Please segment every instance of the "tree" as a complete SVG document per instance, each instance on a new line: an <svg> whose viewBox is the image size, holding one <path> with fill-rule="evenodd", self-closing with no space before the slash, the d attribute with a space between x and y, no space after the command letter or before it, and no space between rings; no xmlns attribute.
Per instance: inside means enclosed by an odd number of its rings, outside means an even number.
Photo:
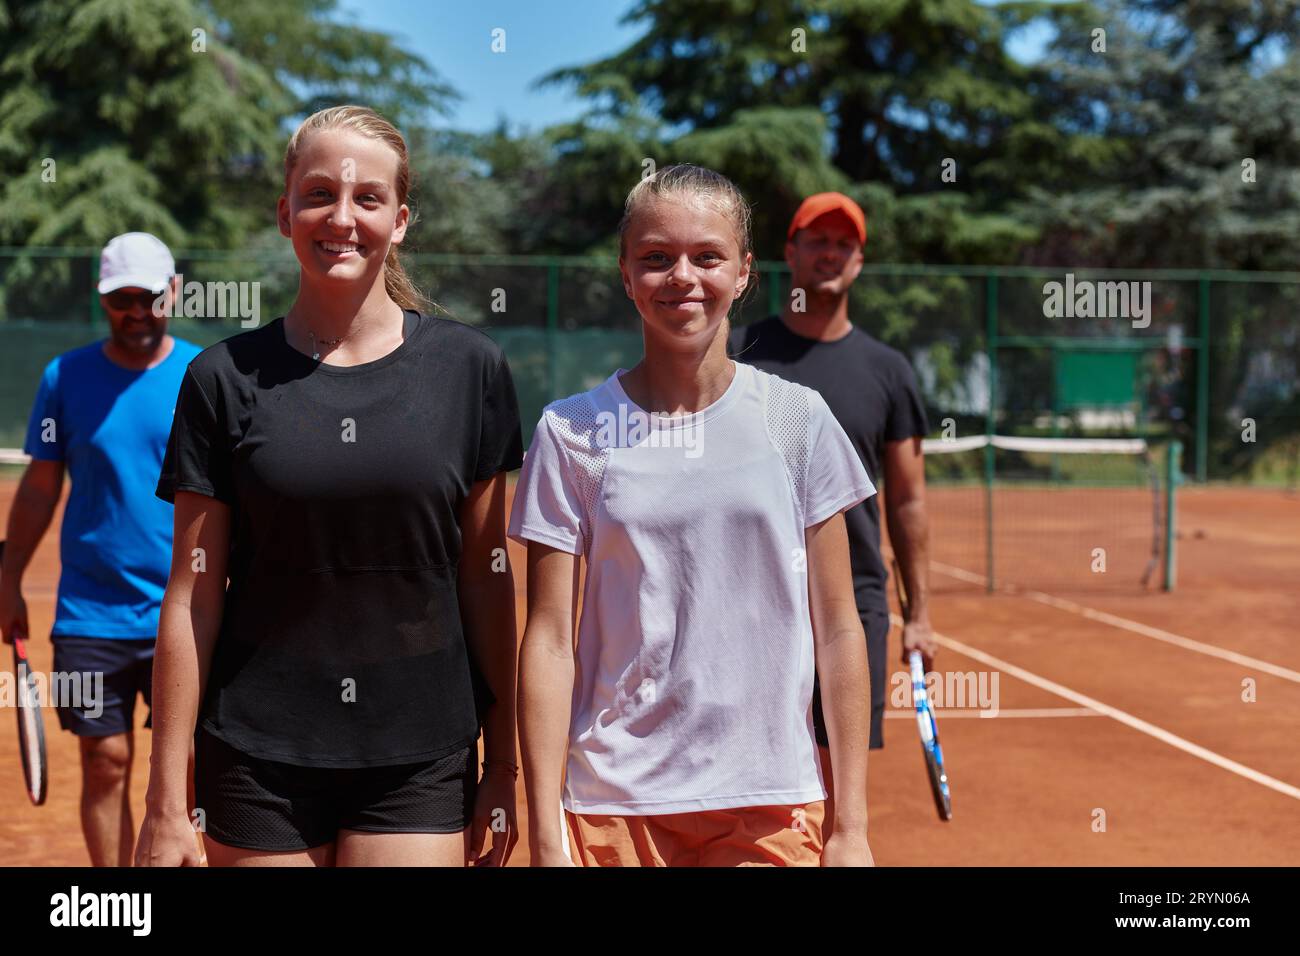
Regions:
<svg viewBox="0 0 1300 956"><path fill-rule="evenodd" d="M1071 132L1049 124L1043 72L1016 62L1004 51L1007 33L1038 18L1065 17L1077 4L1009 3L990 8L967 0L883 3L866 0L733 0L703 5L687 0L642 0L625 19L647 24L646 35L621 52L594 63L554 71L542 83L569 82L593 101L595 115L622 118L645 103L671 127L691 134L683 145L706 144L712 156L735 157L760 147L768 157L767 167L783 174L775 192L766 189L772 175L741 186L777 199L768 213L773 221L787 220L802 194L837 187L849 192L868 183L885 188L890 209L907 210L912 220L949 222L956 228L907 231L882 223L887 234L903 237L897 251L904 259L939 258L945 261L1015 261L1017 250L1036 235L1034 229L999 214L1009 200L1027 194L1023 163L1034 162L1037 182L1063 181L1079 172L1065 163L1082 153ZM826 118L818 156L803 153L809 112ZM942 176L948 159L956 180Z"/></svg>
<svg viewBox="0 0 1300 956"><path fill-rule="evenodd" d="M1081 256L1096 263L1132 267L1292 269L1300 256L1300 58L1294 50L1300 35L1300 7L1288 0L1190 0L1178 3L1156 0L1125 4L1103 0L1095 17L1075 19L1055 40L1047 67L1070 110L1058 113L1057 122L1079 124L1094 138L1110 144L1098 171L1065 190L1034 187L1024 215L1043 226L1052 243L1068 232ZM1105 51L1095 50L1097 28L1105 29Z"/></svg>
<svg viewBox="0 0 1300 956"><path fill-rule="evenodd" d="M1066 190L1036 189L1022 214L1044 230L1038 261L1069 261L1135 268L1295 270L1300 250L1300 7L1289 0L1146 0L1126 4L1102 0L1095 16L1073 19L1053 44L1047 67L1069 111L1058 113L1057 122L1075 124L1106 145L1110 155L1098 172ZM1210 390L1208 462L1212 476L1246 472L1274 449L1292 448L1300 428L1300 342L1295 334L1294 287L1262 280L1253 284L1217 283L1211 298L1211 373L1208 383L1192 383ZM1166 287L1170 323L1195 328L1195 288ZM1247 418L1259 425L1256 438L1242 442L1242 422ZM1105 50L1098 48L1097 29L1104 29Z"/></svg>
<svg viewBox="0 0 1300 956"><path fill-rule="evenodd" d="M174 247L241 248L268 219L281 186L280 162L290 122L322 104L363 98L411 119L442 105L450 92L423 62L384 36L333 21L334 0L281 0L273 5L242 0L38 0L10 0L0 5L0 245L98 247L116 233L134 229L153 232ZM24 298L67 295L68 263L19 258L7 272L8 311L25 312Z"/></svg>

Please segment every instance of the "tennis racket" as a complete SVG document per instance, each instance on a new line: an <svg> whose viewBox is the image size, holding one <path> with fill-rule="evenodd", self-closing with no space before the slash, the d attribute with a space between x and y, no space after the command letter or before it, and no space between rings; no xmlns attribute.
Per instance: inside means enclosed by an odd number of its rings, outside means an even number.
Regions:
<svg viewBox="0 0 1300 956"><path fill-rule="evenodd" d="M20 755L27 792L33 804L39 806L45 802L48 782L44 724L41 712L36 679L30 670L26 649L26 635L13 634L13 665L17 695L17 714ZM0 558L3 557L4 542L0 540Z"/></svg>
<svg viewBox="0 0 1300 956"><path fill-rule="evenodd" d="M949 786L934 712L925 688L923 659L920 651L912 650L908 656L913 696L924 759L937 812L941 820L950 821L952 816ZM892 567L900 609L905 621L908 615L908 605L896 560Z"/></svg>

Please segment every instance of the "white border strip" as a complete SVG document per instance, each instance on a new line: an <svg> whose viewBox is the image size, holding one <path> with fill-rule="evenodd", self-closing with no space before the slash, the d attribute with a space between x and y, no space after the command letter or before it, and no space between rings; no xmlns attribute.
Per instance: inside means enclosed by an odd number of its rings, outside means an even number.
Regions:
<svg viewBox="0 0 1300 956"><path fill-rule="evenodd" d="M1006 436L992 436L991 441L995 448L1009 450L1034 452L1115 454L1140 454L1146 452L1149 447L1144 439L1094 439L1072 438L1033 438Z"/></svg>
<svg viewBox="0 0 1300 956"><path fill-rule="evenodd" d="M22 465L26 464L30 461L30 457L18 449L0 449L0 465Z"/></svg>
<svg viewBox="0 0 1300 956"><path fill-rule="evenodd" d="M976 435L959 438L924 439L922 443L923 452L934 454L954 453L979 449L991 444L996 448L1023 452L1109 454L1141 454L1147 452L1149 447L1144 439L1114 439L1050 438Z"/></svg>
<svg viewBox="0 0 1300 956"><path fill-rule="evenodd" d="M953 453L973 450L985 447L988 443L988 437L983 435L958 438L923 439L922 446L924 453L929 454Z"/></svg>

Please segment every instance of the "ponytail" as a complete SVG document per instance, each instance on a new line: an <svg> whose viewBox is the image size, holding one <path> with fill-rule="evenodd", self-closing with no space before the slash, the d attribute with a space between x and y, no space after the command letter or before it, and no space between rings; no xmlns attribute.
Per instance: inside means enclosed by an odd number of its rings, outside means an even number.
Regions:
<svg viewBox="0 0 1300 956"><path fill-rule="evenodd" d="M427 312L432 304L417 288L407 274L400 259L396 245L390 245L385 261L385 289L391 299L404 309Z"/></svg>

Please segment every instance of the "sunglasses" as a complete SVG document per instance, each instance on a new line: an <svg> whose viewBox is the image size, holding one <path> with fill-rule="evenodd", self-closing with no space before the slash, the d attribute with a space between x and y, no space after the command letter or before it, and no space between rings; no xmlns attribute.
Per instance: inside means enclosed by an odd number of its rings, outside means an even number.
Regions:
<svg viewBox="0 0 1300 956"><path fill-rule="evenodd" d="M105 295L106 304L113 310L124 312L133 310L136 305L140 306L144 311L151 312L154 304L161 294L148 291L138 292L130 292L123 290L118 290Z"/></svg>

